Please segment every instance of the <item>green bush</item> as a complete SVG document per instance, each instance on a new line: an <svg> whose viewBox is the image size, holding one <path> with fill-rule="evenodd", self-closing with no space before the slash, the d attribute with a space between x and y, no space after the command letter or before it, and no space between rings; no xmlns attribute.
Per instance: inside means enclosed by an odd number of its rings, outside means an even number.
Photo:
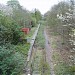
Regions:
<svg viewBox="0 0 75 75"><path fill-rule="evenodd" d="M6 47L1 47L0 45L0 75L16 75L20 73L21 71L22 70L23 70L25 62L24 56L19 52L17 50L16 52L14 46L9 45Z"/></svg>
<svg viewBox="0 0 75 75"><path fill-rule="evenodd" d="M18 23L13 20L14 19L10 17L12 16L8 16L4 15L1 11L0 14L0 40L2 40L1 43L1 45L7 43L5 42L9 42L13 44L18 44L19 40L23 34L21 31L22 26L18 25Z"/></svg>
<svg viewBox="0 0 75 75"><path fill-rule="evenodd" d="M16 51L18 51L24 55L25 56L27 56L29 48L30 48L30 44L21 44L16 46Z"/></svg>
<svg viewBox="0 0 75 75"><path fill-rule="evenodd" d="M0 28L0 41L1 39L0 45L4 44L8 42L9 44L9 42L15 45L19 43L20 39L21 38L23 34L20 30L21 29L16 26L13 28L9 28L11 29L4 27L6 26L1 25Z"/></svg>
<svg viewBox="0 0 75 75"><path fill-rule="evenodd" d="M74 65L70 67L69 68L70 72L74 73L73 72L75 73L75 65Z"/></svg>
<svg viewBox="0 0 75 75"><path fill-rule="evenodd" d="M5 43L9 41L10 42L12 38L12 35L10 30L9 30L5 27L1 25L0 28L0 46L5 44Z"/></svg>

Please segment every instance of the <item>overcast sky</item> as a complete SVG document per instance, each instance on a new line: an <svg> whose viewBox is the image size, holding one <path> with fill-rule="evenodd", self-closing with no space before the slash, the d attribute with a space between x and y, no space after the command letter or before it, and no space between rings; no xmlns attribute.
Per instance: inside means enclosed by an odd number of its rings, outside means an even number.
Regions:
<svg viewBox="0 0 75 75"><path fill-rule="evenodd" d="M53 5L58 3L59 2L63 0L17 0L20 2L20 6L21 5L27 9L31 11L31 10L35 8L39 9L42 14L46 13L49 9L50 11L51 6L53 6ZM8 3L6 2L10 0L8 0L0 0L0 3L4 4Z"/></svg>

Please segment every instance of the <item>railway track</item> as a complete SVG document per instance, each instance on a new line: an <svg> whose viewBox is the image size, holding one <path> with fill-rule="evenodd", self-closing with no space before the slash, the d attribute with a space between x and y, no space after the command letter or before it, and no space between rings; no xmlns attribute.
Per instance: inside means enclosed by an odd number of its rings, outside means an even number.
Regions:
<svg viewBox="0 0 75 75"><path fill-rule="evenodd" d="M37 36L40 25L40 23L37 28L32 37L30 44L30 48L28 52L28 55L25 68L24 70L24 74L22 75L32 75L32 66L34 58L34 54L32 53L36 53L35 52L34 45L36 37ZM33 51L34 51L34 52L33 52Z"/></svg>
<svg viewBox="0 0 75 75"><path fill-rule="evenodd" d="M50 72L51 74L49 75L55 75L54 70L53 62L51 61L53 61L52 58L52 48L50 46L50 42L49 44L47 33L46 35L46 30L44 30L45 43L46 55L46 60L48 63L50 67Z"/></svg>

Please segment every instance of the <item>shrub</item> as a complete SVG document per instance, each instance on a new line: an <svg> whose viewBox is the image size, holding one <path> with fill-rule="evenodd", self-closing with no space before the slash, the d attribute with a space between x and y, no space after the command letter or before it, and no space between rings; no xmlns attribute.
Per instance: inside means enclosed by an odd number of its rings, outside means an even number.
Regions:
<svg viewBox="0 0 75 75"><path fill-rule="evenodd" d="M21 72L21 71L24 67L25 61L24 57L20 52L16 51L15 50L14 46L11 46L10 44L6 47L1 47L0 45L0 75L16 75Z"/></svg>
<svg viewBox="0 0 75 75"><path fill-rule="evenodd" d="M16 46L16 51L18 51L24 55L25 56L27 56L30 45L31 44L21 44Z"/></svg>

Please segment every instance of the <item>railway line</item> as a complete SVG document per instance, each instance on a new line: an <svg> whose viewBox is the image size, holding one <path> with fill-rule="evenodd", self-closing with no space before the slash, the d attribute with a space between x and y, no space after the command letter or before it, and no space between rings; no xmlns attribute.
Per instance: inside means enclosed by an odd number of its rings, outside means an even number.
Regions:
<svg viewBox="0 0 75 75"><path fill-rule="evenodd" d="M25 67L25 70L24 70L24 75L42 75L43 74L45 75L45 73L47 73L46 71L48 70L49 71L48 75L56 75L54 74L53 63L52 63L52 57L51 57L51 54L52 54L51 48L49 47L49 43L48 43L48 37L47 37L46 31L43 29L44 30L42 34L44 36L44 39L45 39L45 43L44 43L44 49L39 49L38 47L35 47L35 41L36 41L36 38L40 27L40 23L37 28L36 31L34 32L34 35L33 35L30 43L31 45L30 45L30 49L29 48L28 57L27 57L27 63ZM47 67L49 67L50 69L48 70L48 68ZM42 70L40 70L40 66ZM45 65L46 65L46 66ZM46 68L45 68L46 67ZM47 70L46 69L47 69ZM46 70L46 71L45 70Z"/></svg>
<svg viewBox="0 0 75 75"><path fill-rule="evenodd" d="M34 50L34 44L36 39L36 35L37 36L40 25L41 24L39 24L35 32L34 33L30 42L30 49L29 47L28 55L25 68L24 70L24 74L22 75L32 75L32 66L34 58L34 54L33 56Z"/></svg>

